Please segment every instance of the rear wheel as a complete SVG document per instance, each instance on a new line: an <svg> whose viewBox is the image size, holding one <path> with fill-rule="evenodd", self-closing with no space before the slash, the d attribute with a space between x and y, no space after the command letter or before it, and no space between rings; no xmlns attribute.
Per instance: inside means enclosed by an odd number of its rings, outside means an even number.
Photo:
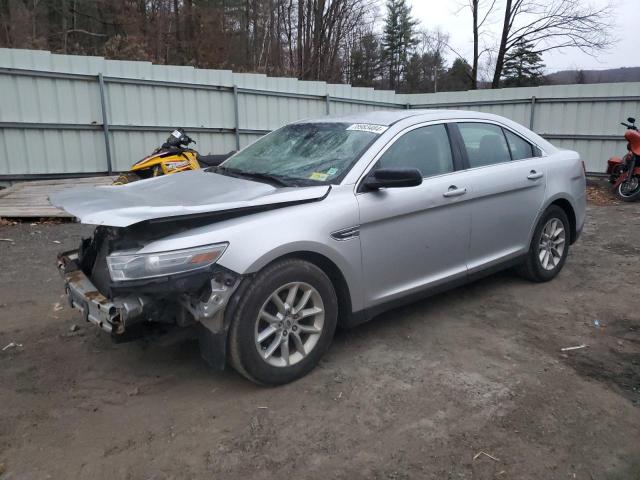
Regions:
<svg viewBox="0 0 640 480"><path fill-rule="evenodd" d="M640 198L640 176L634 175L626 180L625 182L621 182L616 191L619 198L624 201L629 202L637 200Z"/></svg>
<svg viewBox="0 0 640 480"><path fill-rule="evenodd" d="M566 214L562 208L552 204L546 211L536 226L526 261L518 271L523 277L536 282L544 282L555 278L563 267L567 257L570 238L570 225Z"/></svg>
<svg viewBox="0 0 640 480"><path fill-rule="evenodd" d="M290 382L304 375L314 368L331 343L337 323L337 299L332 283L323 271L311 263L296 259L287 259L269 266L258 274L244 293L231 321L229 337L229 360L234 369L252 381L266 385L276 385Z"/></svg>

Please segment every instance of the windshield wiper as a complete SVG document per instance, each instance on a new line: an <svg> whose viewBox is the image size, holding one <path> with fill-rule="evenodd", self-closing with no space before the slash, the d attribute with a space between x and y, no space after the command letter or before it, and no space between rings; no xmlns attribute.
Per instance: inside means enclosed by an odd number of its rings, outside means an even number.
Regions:
<svg viewBox="0 0 640 480"><path fill-rule="evenodd" d="M282 187L288 187L292 185L283 179L283 178L277 175L267 173L247 171L221 166L211 170L217 173L229 174L233 176L250 179L259 180Z"/></svg>
<svg viewBox="0 0 640 480"><path fill-rule="evenodd" d="M244 172L244 171L239 174L251 179L262 180L275 184L279 186L287 187L292 185L290 183L282 179L280 176L272 174L257 172Z"/></svg>

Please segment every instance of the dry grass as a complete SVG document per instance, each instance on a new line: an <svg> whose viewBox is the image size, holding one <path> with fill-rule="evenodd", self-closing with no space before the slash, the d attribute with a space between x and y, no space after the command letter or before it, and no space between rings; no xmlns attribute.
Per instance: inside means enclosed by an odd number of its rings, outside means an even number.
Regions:
<svg viewBox="0 0 640 480"><path fill-rule="evenodd" d="M601 206L618 205L620 204L620 202L615 195L608 184L600 184L596 185L587 185L587 199L589 203Z"/></svg>

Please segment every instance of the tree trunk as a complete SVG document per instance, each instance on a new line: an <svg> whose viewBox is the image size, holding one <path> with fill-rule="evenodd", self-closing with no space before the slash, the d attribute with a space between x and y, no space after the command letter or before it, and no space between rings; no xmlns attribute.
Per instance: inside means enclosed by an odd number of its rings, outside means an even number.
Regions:
<svg viewBox="0 0 640 480"><path fill-rule="evenodd" d="M312 35L311 30L313 14L313 7L312 0L307 0L304 28L303 43L304 57L304 61L302 71L302 79L308 79L311 56L311 52L312 42L311 37Z"/></svg>
<svg viewBox="0 0 640 480"><path fill-rule="evenodd" d="M273 72L273 67L276 62L275 59L275 55L277 47L275 41L275 29L276 15L275 6L273 0L269 0L268 4L269 12L269 25L264 34L267 36L267 51L265 57L265 71L268 75Z"/></svg>
<svg viewBox="0 0 640 480"><path fill-rule="evenodd" d="M479 45L478 18L479 0L472 0L473 33L473 62L471 76L471 89L473 90L477 89L478 64L479 62Z"/></svg>
<svg viewBox="0 0 640 480"><path fill-rule="evenodd" d="M299 79L302 79L303 69L303 44L304 10L304 0L298 0L298 13L297 36L297 70L297 75Z"/></svg>
<svg viewBox="0 0 640 480"><path fill-rule="evenodd" d="M251 49L250 34L251 36L250 27L250 12L251 8L250 1L246 0L245 5L244 19L245 23L244 28L245 40L245 68L250 65L251 53Z"/></svg>
<svg viewBox="0 0 640 480"><path fill-rule="evenodd" d="M61 0L61 26L63 37L63 53L66 54L67 52L68 37L67 14L67 5L66 0ZM35 11L34 14L35 16Z"/></svg>
<svg viewBox="0 0 640 480"><path fill-rule="evenodd" d="M506 0L504 19L502 32L495 70L492 83L492 88L495 89L499 88L501 75L503 70L506 51L507 42L511 20L512 10L512 0Z"/></svg>

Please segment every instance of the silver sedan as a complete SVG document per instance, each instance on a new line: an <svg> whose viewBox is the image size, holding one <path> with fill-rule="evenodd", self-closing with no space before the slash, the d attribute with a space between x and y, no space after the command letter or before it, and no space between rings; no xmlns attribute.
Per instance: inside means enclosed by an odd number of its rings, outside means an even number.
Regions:
<svg viewBox="0 0 640 480"><path fill-rule="evenodd" d="M571 244L578 238L585 220L585 174L578 153L559 149L521 125L499 116L466 111L410 110L375 112L302 121L282 127L235 154L220 166L117 186L67 191L54 196L51 201L86 223L98 225L93 236L74 251L61 253L59 263L70 301L85 317L121 341L153 330L193 332L198 337L203 358L214 367L230 365L252 381L270 385L290 382L309 372L328 349L337 326L352 327L386 310L512 266L533 282L551 281L562 270Z"/></svg>

